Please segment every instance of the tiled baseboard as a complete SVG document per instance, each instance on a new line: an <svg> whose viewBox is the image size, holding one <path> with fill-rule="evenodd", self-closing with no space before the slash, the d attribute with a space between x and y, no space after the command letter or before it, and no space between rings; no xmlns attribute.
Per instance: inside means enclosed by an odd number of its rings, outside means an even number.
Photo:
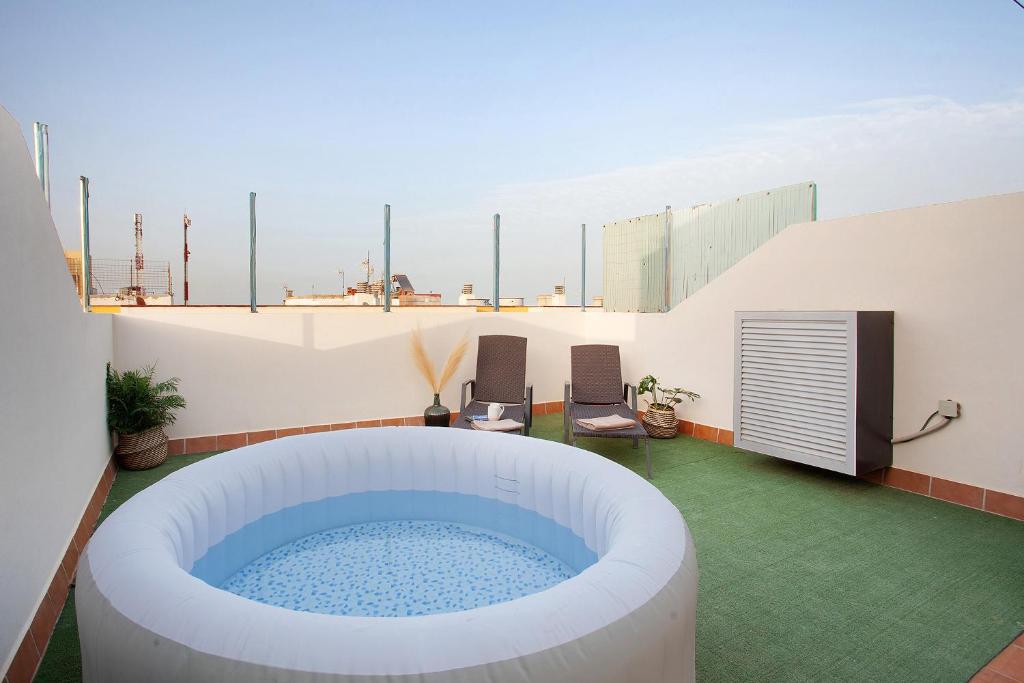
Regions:
<svg viewBox="0 0 1024 683"><path fill-rule="evenodd" d="M891 467L864 475L862 479L894 488L1003 516L1018 520L1024 521L1024 497L1014 495L948 480L894 467Z"/></svg>
<svg viewBox="0 0 1024 683"><path fill-rule="evenodd" d="M170 455L181 455L231 449L275 439L300 434L343 430L357 428L391 426L422 426L424 422L423 415L405 417L383 418L336 423L290 427L229 434L173 439L168 442L168 451ZM533 404L533 415L537 416L562 412L562 401ZM451 412L451 425L459 418L459 412Z"/></svg>
<svg viewBox="0 0 1024 683"><path fill-rule="evenodd" d="M1024 633L1021 634L995 657L971 679L971 683L1024 683Z"/></svg>
<svg viewBox="0 0 1024 683"><path fill-rule="evenodd" d="M116 474L115 466L112 459L105 468L69 545L31 624L20 645L10 666L3 679L4 683L31 683L45 651L58 619L64 607L70 587L73 582L80 554L91 536Z"/></svg>
<svg viewBox="0 0 1024 683"><path fill-rule="evenodd" d="M679 420L679 432L695 438L729 446L733 446L733 432L727 429L705 425L683 420Z"/></svg>

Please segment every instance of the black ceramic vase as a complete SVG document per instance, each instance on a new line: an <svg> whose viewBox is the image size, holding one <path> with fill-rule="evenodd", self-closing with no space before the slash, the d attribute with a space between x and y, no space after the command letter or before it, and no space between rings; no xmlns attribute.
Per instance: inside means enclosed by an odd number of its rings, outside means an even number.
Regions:
<svg viewBox="0 0 1024 683"><path fill-rule="evenodd" d="M439 394L434 394L433 404L424 411L424 424L428 426L449 427L451 413L448 408L440 404Z"/></svg>

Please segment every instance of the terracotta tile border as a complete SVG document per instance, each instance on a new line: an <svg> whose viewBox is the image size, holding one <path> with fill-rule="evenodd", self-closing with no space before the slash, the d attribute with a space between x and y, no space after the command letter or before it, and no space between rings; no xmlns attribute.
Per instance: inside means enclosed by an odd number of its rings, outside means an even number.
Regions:
<svg viewBox="0 0 1024 683"><path fill-rule="evenodd" d="M860 478L866 481L891 487L1016 520L1024 521L1024 497L1014 495L948 480L894 467L890 467L863 475Z"/></svg>
<svg viewBox="0 0 1024 683"><path fill-rule="evenodd" d="M991 512L1016 519L1024 521L1024 497L1017 496L1000 492L989 490L984 491L984 509Z"/></svg>
<svg viewBox="0 0 1024 683"><path fill-rule="evenodd" d="M977 509L982 509L984 505L985 490L979 487L934 477L931 480L930 496L960 505Z"/></svg>
<svg viewBox="0 0 1024 683"><path fill-rule="evenodd" d="M889 468L885 472L882 484L894 488L926 496L930 496L931 477L927 475L911 471L894 468Z"/></svg>
<svg viewBox="0 0 1024 683"><path fill-rule="evenodd" d="M303 433L315 433L331 431L331 424L323 424L321 425L308 426L303 428Z"/></svg>
<svg viewBox="0 0 1024 683"><path fill-rule="evenodd" d="M1018 637L992 659L976 674L970 679L971 683L1024 683L1024 633L1021 633Z"/></svg>
<svg viewBox="0 0 1024 683"><path fill-rule="evenodd" d="M277 438L277 434L276 430L263 430L265 431L249 432L247 434L247 445L250 445L266 441L272 440ZM187 451L187 453L192 453L192 451Z"/></svg>
<svg viewBox="0 0 1024 683"><path fill-rule="evenodd" d="M716 427L695 423L694 428L693 437L699 439L717 443L719 429Z"/></svg>
<svg viewBox="0 0 1024 683"><path fill-rule="evenodd" d="M293 435L368 427L409 426L423 426L423 419L421 415L402 417L369 419L347 422L281 428L242 433L202 436L173 439L168 442L168 455L181 455L231 449ZM679 420L679 432L697 438L729 446L733 446L733 432L726 429ZM534 416L563 413L563 401L534 403L533 410ZM451 415L451 424L455 423L459 417L459 412L453 411Z"/></svg>
<svg viewBox="0 0 1024 683"><path fill-rule="evenodd" d="M215 450L227 450L247 445L248 442L246 433L235 433L237 434L218 435L216 438L216 446Z"/></svg>
<svg viewBox="0 0 1024 683"><path fill-rule="evenodd" d="M193 437L185 439L185 453L207 452L217 450L217 436L205 436L201 437Z"/></svg>
<svg viewBox="0 0 1024 683"><path fill-rule="evenodd" d="M31 683L45 652L54 628L62 611L73 581L79 557L95 526L116 474L116 467L111 459L106 466L81 518L80 522L50 583L3 679L4 683Z"/></svg>

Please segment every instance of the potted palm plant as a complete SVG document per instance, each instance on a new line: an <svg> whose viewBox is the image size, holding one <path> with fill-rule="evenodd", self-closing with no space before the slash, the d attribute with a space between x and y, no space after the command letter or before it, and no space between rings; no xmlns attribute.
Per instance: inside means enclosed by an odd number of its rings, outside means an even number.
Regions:
<svg viewBox="0 0 1024 683"><path fill-rule="evenodd" d="M652 375L648 375L642 378L638 386L638 395L650 394L651 399L644 399L648 407L642 419L645 429L652 438L674 438L678 432L678 423L675 411L675 406L683 402L683 398L687 398L693 401L700 398L699 394L679 387L671 388L663 388L658 385L658 380Z"/></svg>
<svg viewBox="0 0 1024 683"><path fill-rule="evenodd" d="M163 430L164 425L173 424L176 418L175 412L186 405L185 399L176 392L180 380L176 377L161 381L154 380L154 366L120 372L111 368L108 362L106 380L108 411L108 426L118 434L118 444L114 451L119 464L123 469L142 470L158 466L165 461L167 454L167 438Z"/></svg>

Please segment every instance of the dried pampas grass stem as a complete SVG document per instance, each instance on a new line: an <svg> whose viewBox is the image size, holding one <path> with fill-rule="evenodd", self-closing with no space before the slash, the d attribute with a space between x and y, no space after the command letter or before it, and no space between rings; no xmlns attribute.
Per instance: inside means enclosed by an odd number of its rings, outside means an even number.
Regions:
<svg viewBox="0 0 1024 683"><path fill-rule="evenodd" d="M440 376L437 375L433 362L427 354L423 340L421 331L418 327L411 333L410 344L414 363L418 370L435 394L439 394L454 375L465 356L468 346L468 338L464 337L458 342L449 355Z"/></svg>
<svg viewBox="0 0 1024 683"><path fill-rule="evenodd" d="M412 332L410 341L412 354L414 363L422 376L432 388L437 386L436 376L433 363L427 355L422 338L422 334L419 327Z"/></svg>
<svg viewBox="0 0 1024 683"><path fill-rule="evenodd" d="M439 379L435 393L440 393L451 379L461 363L466 353L468 345L468 339L464 336L455 346L449 355Z"/></svg>

